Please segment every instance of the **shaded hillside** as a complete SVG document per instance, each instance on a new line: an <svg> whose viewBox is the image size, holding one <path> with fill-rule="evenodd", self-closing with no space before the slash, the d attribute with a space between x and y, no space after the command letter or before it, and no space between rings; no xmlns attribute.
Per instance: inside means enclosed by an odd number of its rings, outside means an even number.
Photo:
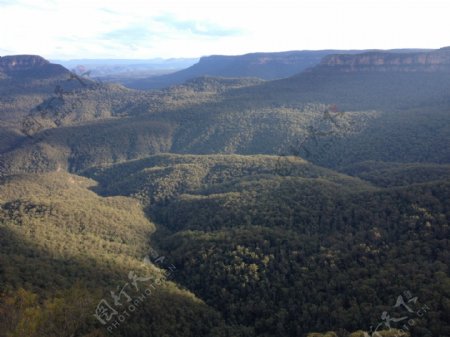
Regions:
<svg viewBox="0 0 450 337"><path fill-rule="evenodd" d="M20 142L23 138L23 134L22 134L16 129L8 123L1 123L0 121L0 153L6 152L8 150L15 148Z"/></svg>
<svg viewBox="0 0 450 337"><path fill-rule="evenodd" d="M350 175L359 177L376 185L385 187L398 186L405 186L413 184L418 184L431 181L450 181L450 165L441 165L426 163L393 163L369 161L367 162L361 162L342 168L343 171Z"/></svg>
<svg viewBox="0 0 450 337"><path fill-rule="evenodd" d="M60 168L67 169L74 173L90 167L141 158L161 152L190 153L256 153L277 154L284 149L286 155L296 143L290 143L307 136L309 124L321 121L325 107L321 105L302 106L291 108L268 109L264 111L244 110L244 115L237 112L231 113L229 109L211 103L179 110L167 111L145 116L87 123L74 126L59 127L38 132L14 149L0 156L1 171L4 175L13 172L43 172ZM369 121L375 117L372 112L348 113L344 118L349 127L345 130L339 131L343 135L355 133L366 127Z"/></svg>
<svg viewBox="0 0 450 337"><path fill-rule="evenodd" d="M14 56L6 56L0 58L0 120L16 121L22 117L49 95L53 93L56 87L59 83L68 79L70 75L70 71L59 65L51 63L39 56L29 55L16 55Z"/></svg>
<svg viewBox="0 0 450 337"><path fill-rule="evenodd" d="M375 324L384 310L392 311L397 297L407 289L433 307L432 312L413 329L413 336L445 335L449 333L448 317L449 275L447 265L449 243L448 238L448 184L437 184L393 191L350 193L332 184L288 178L264 180L209 193L205 191L199 195L186 195L158 210L158 220L176 233L165 239L166 248L182 266L179 281L223 312L226 319L254 326L256 335L297 336L307 331L348 330L366 329L367 325ZM200 277L191 277L193 273L200 273ZM274 315L278 324L274 324Z"/></svg>
<svg viewBox="0 0 450 337"><path fill-rule="evenodd" d="M447 335L450 331L448 319L450 275L447 264L449 248L449 184L441 180L446 174L428 176L427 183L395 188L376 188L360 180L317 167L297 158L281 158L266 156L181 156L165 155L89 171L88 175L99 180L102 193L133 195L148 205L148 211L160 229L153 237L180 266L177 280L223 314L226 321L249 326L248 336L303 336L312 331L337 331L338 336L348 336L350 331L365 330L378 322L383 311L401 313L400 309L393 309L396 299L407 291L418 297L417 307L428 305L427 314L415 319L415 326L411 328L413 336ZM410 173L411 180L424 179L417 173ZM403 165L406 171L410 165Z"/></svg>
<svg viewBox="0 0 450 337"><path fill-rule="evenodd" d="M267 83L259 90L253 90L252 94L280 99L291 100L309 100L338 105L338 109L372 109L389 110L413 108L419 105L436 105L448 102L448 96L450 51L449 47L424 53L406 53L376 52L353 55L332 55L325 58L321 64L303 73L287 79ZM396 64L400 62L406 62L402 64Z"/></svg>
<svg viewBox="0 0 450 337"><path fill-rule="evenodd" d="M74 76L83 86L75 89L66 89L67 82L63 83L64 87L59 87L60 91L51 95L40 104L33 108L27 116L22 120L22 131L28 135L34 134L42 130L61 126L74 125L91 121L136 117L142 115L150 115L160 112L168 112L172 110L189 107L216 100L218 95L231 89L260 84L262 81L254 79L234 79L204 78L194 79L182 85L159 92L144 92L127 89L119 85L94 82Z"/></svg>
<svg viewBox="0 0 450 337"><path fill-rule="evenodd" d="M298 157L288 156L284 157L261 155L246 156L238 155L187 155L161 154L142 159L115 165L90 169L82 173L100 182L97 190L103 194L110 195L118 194L137 197L145 204L158 204L182 195L210 189L214 186L233 184L249 178L249 184L260 179L267 179L290 176L328 181L339 185L343 188L362 189L372 189L370 185L362 181L312 164Z"/></svg>

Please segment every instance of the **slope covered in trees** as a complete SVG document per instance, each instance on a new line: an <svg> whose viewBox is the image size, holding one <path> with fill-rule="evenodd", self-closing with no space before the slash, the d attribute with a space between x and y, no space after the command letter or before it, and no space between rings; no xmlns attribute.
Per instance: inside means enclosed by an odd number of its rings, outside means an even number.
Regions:
<svg viewBox="0 0 450 337"><path fill-rule="evenodd" d="M145 157L156 153L165 152L206 154L217 153L298 155L318 164L330 167L338 167L369 160L386 161L447 163L450 157L448 144L450 140L448 131L450 102L447 94L450 87L448 72L442 69L422 71L420 67L413 71L380 71L375 65L372 70L347 72L328 66L320 66L291 78L263 83L254 80L198 79L179 87L156 93L144 93L117 87L110 89L104 86L91 90L84 88L66 95L63 102L33 110L24 123L32 136L0 157L3 174L51 170L58 167L68 167L71 172L78 172L89 167ZM30 151L50 164L37 164L32 167L21 161ZM445 50L438 53L449 53Z"/></svg>
<svg viewBox="0 0 450 337"><path fill-rule="evenodd" d="M178 287L171 281L170 274L173 270L169 259L164 262L163 256L149 244L149 236L156 228L145 216L137 200L123 197L102 198L89 190L96 183L92 180L60 172L40 175L11 176L1 181L0 188L0 316L0 336L42 337L101 336L165 336L219 336L232 328L238 333L240 328L227 327L219 314L189 292ZM116 305L115 310L128 309L127 321L121 320L119 325L108 330L113 322L105 326L93 317L97 306L103 298L113 305L112 293L129 282L124 294L119 295L121 305ZM134 300L143 297L132 311L123 306L129 304L127 295ZM138 277L135 285L139 290L133 288L130 272Z"/></svg>
<svg viewBox="0 0 450 337"><path fill-rule="evenodd" d="M394 188L375 187L369 183L314 166L297 158L260 156L157 156L147 159L90 171L89 175L101 182L100 189L103 193L132 195L143 201L159 229L153 237L180 268L175 279L222 313L227 323L249 326L249 336L300 336L312 331L336 330L340 336L347 336L351 331L366 330L380 322L383 311L394 312L398 317L402 312L394 307L399 296L408 291L418 297L417 311L426 304L427 314L414 320L413 336L447 335L450 331L448 323L450 280L448 266L449 252L450 186L446 177L446 166L427 166L438 173L424 178L419 171L410 172L411 164L397 165L395 172L383 174L386 181L395 181L401 168L406 172L407 181ZM377 170L372 177L364 176L380 186Z"/></svg>
<svg viewBox="0 0 450 337"><path fill-rule="evenodd" d="M39 104L45 97L53 92L57 84L69 77L70 72L60 65L52 64L41 57L32 55L15 55L15 56L0 57L0 120L15 121L28 114L29 110Z"/></svg>

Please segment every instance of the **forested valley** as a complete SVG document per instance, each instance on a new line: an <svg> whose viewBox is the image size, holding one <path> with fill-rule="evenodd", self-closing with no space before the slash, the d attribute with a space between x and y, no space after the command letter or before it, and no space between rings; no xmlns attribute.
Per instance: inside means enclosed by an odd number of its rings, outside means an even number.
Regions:
<svg viewBox="0 0 450 337"><path fill-rule="evenodd" d="M283 79L204 77L190 79L181 84L154 91L137 90L84 77L34 55L0 58L0 337L282 337L450 336L450 71L450 48L429 51L373 52L326 55L319 64Z"/></svg>

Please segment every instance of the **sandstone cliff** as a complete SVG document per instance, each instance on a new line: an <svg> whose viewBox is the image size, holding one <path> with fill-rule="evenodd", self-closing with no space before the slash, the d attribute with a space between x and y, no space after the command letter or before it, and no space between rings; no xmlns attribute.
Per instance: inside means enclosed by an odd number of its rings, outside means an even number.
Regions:
<svg viewBox="0 0 450 337"><path fill-rule="evenodd" d="M428 52L406 53L376 52L371 52L353 55L331 55L324 57L319 66L322 69L332 69L346 72L363 71L404 71L408 72L421 71L433 72L434 71L450 71L450 47L448 47Z"/></svg>

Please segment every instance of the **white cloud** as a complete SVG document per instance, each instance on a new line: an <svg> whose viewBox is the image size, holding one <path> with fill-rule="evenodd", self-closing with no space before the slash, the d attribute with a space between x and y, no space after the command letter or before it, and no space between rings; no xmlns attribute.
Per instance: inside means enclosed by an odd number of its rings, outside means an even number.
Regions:
<svg viewBox="0 0 450 337"><path fill-rule="evenodd" d="M447 26L447 16L450 11L450 3L446 0L407 1L403 0L259 0L218 0L214 1L136 0L79 0L0 0L0 44L2 52L39 54L49 58L107 58L195 57L210 54L238 54L255 51L271 51L332 48L341 49L422 47L435 48L450 44Z"/></svg>

